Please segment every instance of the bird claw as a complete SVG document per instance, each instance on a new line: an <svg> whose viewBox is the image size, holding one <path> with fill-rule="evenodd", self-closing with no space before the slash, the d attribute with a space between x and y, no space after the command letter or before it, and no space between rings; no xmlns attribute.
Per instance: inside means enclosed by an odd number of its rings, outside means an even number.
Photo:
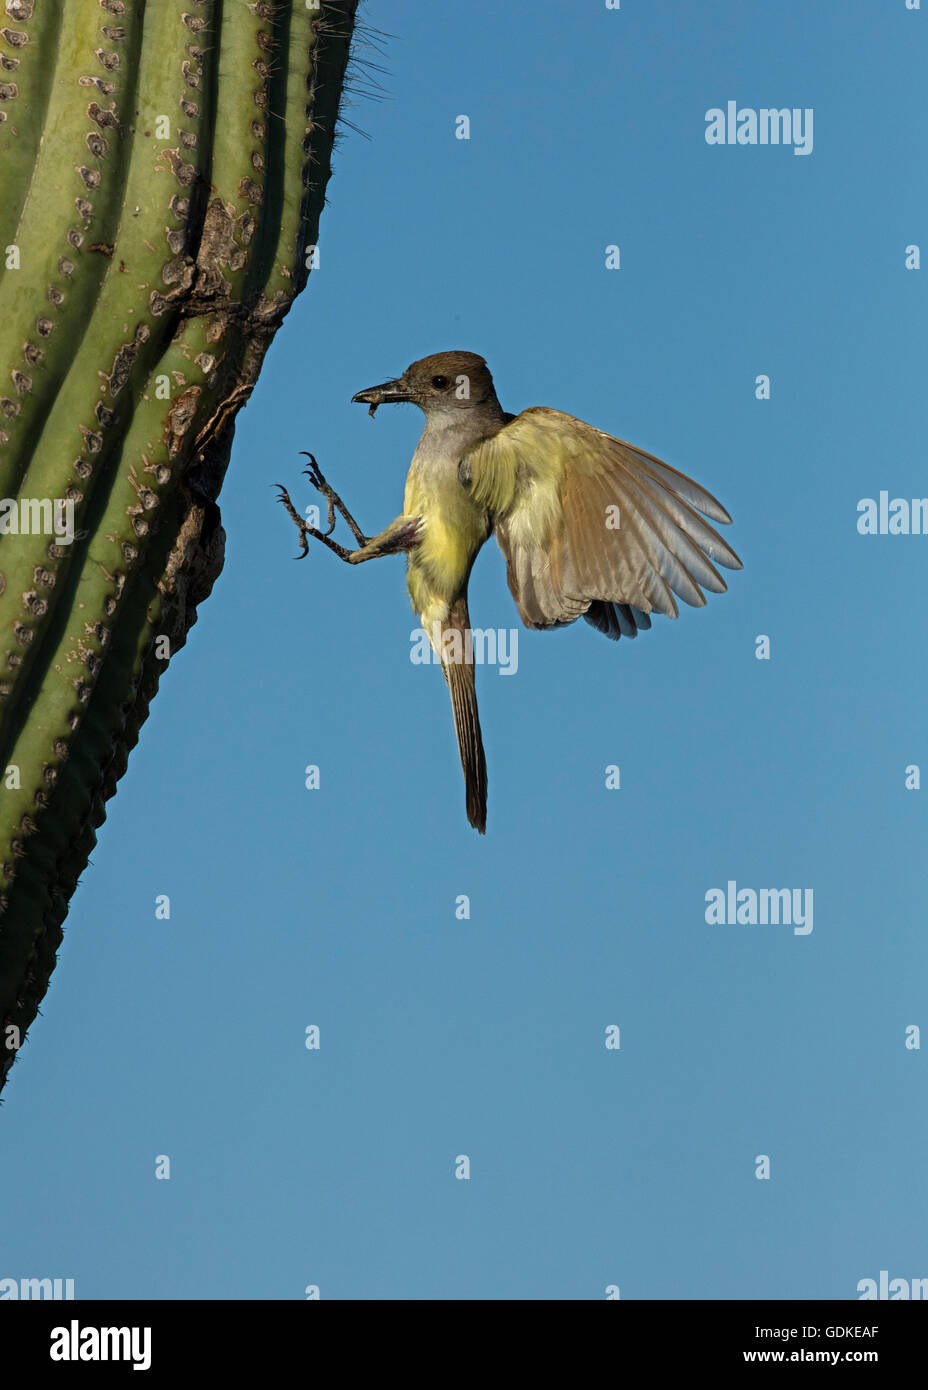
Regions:
<svg viewBox="0 0 928 1390"><path fill-rule="evenodd" d="M315 456L307 451L300 451L304 456L308 458L310 466L303 470L304 474L309 477L313 485L318 490L324 492L328 486L320 470L317 462Z"/></svg>
<svg viewBox="0 0 928 1390"><path fill-rule="evenodd" d="M329 537L335 529L337 523L336 512L335 495L322 474L314 455L306 451L300 451L310 460L310 466L303 470L305 476L309 477L310 481L314 487L325 499L327 503L327 529L323 534Z"/></svg>
<svg viewBox="0 0 928 1390"><path fill-rule="evenodd" d="M300 531L301 551L294 559L304 559L309 552L308 536L305 523L298 515L293 505L286 487L281 484L274 484L281 491L277 500L284 506Z"/></svg>
<svg viewBox="0 0 928 1390"><path fill-rule="evenodd" d="M303 545L308 549L308 539L310 535L323 542L343 559L347 558L350 552L330 538L337 527L337 513L341 514L351 530L359 546L367 545L367 539L362 533L357 523L348 511L338 494L328 483L322 474L314 455L307 451L300 451L309 461L309 466L302 471L310 480L313 486L327 502L326 530L322 531L309 525L307 521L298 515L283 485L277 484L281 491L280 499L285 505L291 518L299 529ZM296 558L302 558L305 550Z"/></svg>

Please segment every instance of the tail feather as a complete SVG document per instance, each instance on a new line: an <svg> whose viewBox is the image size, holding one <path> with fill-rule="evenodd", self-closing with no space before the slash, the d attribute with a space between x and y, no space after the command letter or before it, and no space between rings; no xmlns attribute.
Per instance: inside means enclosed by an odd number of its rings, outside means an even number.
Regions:
<svg viewBox="0 0 928 1390"><path fill-rule="evenodd" d="M456 648L461 654L461 661L443 661L443 670L450 692L455 730L466 787L466 808L469 822L481 834L485 833L487 808L487 771L478 712L471 644L465 639L470 625L466 600L460 599L452 608L447 621L442 624L442 638L447 630L457 630L461 636Z"/></svg>

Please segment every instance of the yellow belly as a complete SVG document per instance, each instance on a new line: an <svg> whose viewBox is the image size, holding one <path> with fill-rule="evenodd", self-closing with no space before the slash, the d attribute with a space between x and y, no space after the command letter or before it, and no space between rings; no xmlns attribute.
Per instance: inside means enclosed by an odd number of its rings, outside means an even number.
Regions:
<svg viewBox="0 0 928 1390"><path fill-rule="evenodd" d="M445 620L449 605L465 587L475 556L489 535L490 527L488 515L485 510L474 505L456 478L445 483L423 485L420 480L411 477L407 482L403 513L423 517L424 527L421 542L408 556L407 584L413 607L428 631L432 622Z"/></svg>

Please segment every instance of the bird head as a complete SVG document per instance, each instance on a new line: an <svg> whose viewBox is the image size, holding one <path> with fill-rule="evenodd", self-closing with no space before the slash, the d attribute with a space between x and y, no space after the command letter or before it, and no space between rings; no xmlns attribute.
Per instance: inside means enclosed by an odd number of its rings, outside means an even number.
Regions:
<svg viewBox="0 0 928 1390"><path fill-rule="evenodd" d="M400 377L360 392L352 397L352 402L368 404L371 416L381 404L407 402L419 406L426 414L447 413L496 400L492 377L483 358L469 351L451 350L434 354L412 363Z"/></svg>

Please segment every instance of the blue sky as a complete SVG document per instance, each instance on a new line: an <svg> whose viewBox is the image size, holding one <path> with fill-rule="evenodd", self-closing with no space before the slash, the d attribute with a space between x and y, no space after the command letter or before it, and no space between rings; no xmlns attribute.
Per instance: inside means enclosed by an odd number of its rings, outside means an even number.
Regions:
<svg viewBox="0 0 928 1390"><path fill-rule="evenodd" d="M324 1298L599 1299L615 1284L624 1298L855 1298L862 1278L928 1276L922 1160L928 1135L924 1065L905 1028L925 1024L925 790L906 790L905 767L926 768L925 536L858 534L860 498L924 496L925 273L905 269L905 247L928 240L923 173L925 13L878 0L681 3L446 5L370 0L366 21L385 32L386 100L349 111L372 138L344 131L320 236L320 266L277 338L239 428L222 500L227 567L161 690L74 901L51 991L9 1081L0 1117L0 1187L16 1196L0 1216L0 1277L74 1277L77 1297L300 1298L315 1284ZM322 550L296 565L296 532L274 500L277 480L308 504L298 450L309 448L369 533L395 517L422 419L412 407L384 408L373 423L349 396L432 351L455 347L485 355L506 409L553 405L638 444L700 480L732 511L728 538L746 563L726 594L614 646L583 623L550 634L519 630L518 672L477 671L490 783L488 836L469 829L446 692L438 672L409 662L413 624L399 558L350 569ZM815 148L707 145L705 113L732 100L742 108L812 108ZM813 890L815 928L706 924L706 892L740 887ZM517 627L500 552L488 544L470 582L474 626ZM171 1180L155 1180L156 1156L170 1156ZM606 246L620 246L621 270L605 269ZM159 894L170 895L171 920L155 919ZM305 790L307 765L319 765L321 788ZM604 787L609 764L621 768L621 790Z"/></svg>

